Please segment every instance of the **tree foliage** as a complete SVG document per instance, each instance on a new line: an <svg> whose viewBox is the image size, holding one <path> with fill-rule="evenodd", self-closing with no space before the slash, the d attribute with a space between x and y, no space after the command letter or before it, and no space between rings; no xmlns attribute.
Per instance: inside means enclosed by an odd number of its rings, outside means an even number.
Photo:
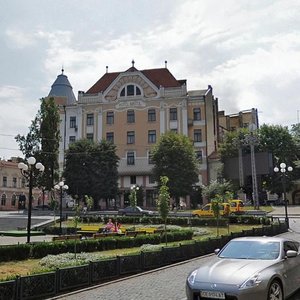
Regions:
<svg viewBox="0 0 300 300"><path fill-rule="evenodd" d="M135 207L137 206L137 190L139 190L139 188L135 186L134 185L131 189L129 197L130 205L130 206Z"/></svg>
<svg viewBox="0 0 300 300"><path fill-rule="evenodd" d="M195 154L193 145L189 138L185 136L171 132L167 132L161 136L158 142L151 151L152 160L154 164L153 173L157 182L160 182L161 176L167 176L169 180L169 187L170 195L175 198L178 206L179 197L188 195L192 190L193 185L198 181L198 165Z"/></svg>
<svg viewBox="0 0 300 300"><path fill-rule="evenodd" d="M167 245L167 238L166 229L167 217L169 212L170 202L170 198L169 189L167 185L167 184L169 180L167 176L161 176L160 179L160 184L159 195L157 201L158 213L159 211L160 216L164 222L165 234L165 241Z"/></svg>
<svg viewBox="0 0 300 300"><path fill-rule="evenodd" d="M300 154L299 149L299 139L300 127L295 125L293 126L291 132L287 127L279 125L271 125L263 124L255 133L258 139L258 143L255 147L255 153L260 152L268 152L272 154L273 160L273 166L270 166L270 170L277 166L282 162L285 162L288 166L292 166L295 170L296 163L299 159ZM242 154L249 153L250 147L245 146L245 137L250 133L248 129L242 129L235 132L230 132L226 134L223 142L220 146L220 151L222 162L228 157L238 157L238 148L242 146ZM262 176L263 182L263 188L275 193L282 193L282 188L279 176L271 171L268 175ZM299 170L287 174L287 191L292 187L292 180L299 178Z"/></svg>
<svg viewBox="0 0 300 300"><path fill-rule="evenodd" d="M27 136L18 134L15 138L19 146L20 151L24 154L25 158L33 156L46 167L42 175L43 176L34 176L39 180L35 184L44 189L49 191L53 188L54 182L58 180L58 167L59 135L59 122L60 124L59 110L53 98L42 98L40 108L29 128Z"/></svg>
<svg viewBox="0 0 300 300"><path fill-rule="evenodd" d="M209 185L205 186L203 184L202 189L202 196L210 201L217 198L217 199L221 199L221 202L227 202L228 200L233 198L233 189L232 184L228 181L225 180L221 183L215 180L212 180Z"/></svg>
<svg viewBox="0 0 300 300"><path fill-rule="evenodd" d="M66 166L64 176L69 186L69 193L75 198L84 199L84 195L90 195L95 201L94 205L97 206L98 200L103 199L107 200L116 198L118 190L118 163L119 159L116 154L116 146L103 140L99 143L97 143L84 139L71 144L66 154Z"/></svg>

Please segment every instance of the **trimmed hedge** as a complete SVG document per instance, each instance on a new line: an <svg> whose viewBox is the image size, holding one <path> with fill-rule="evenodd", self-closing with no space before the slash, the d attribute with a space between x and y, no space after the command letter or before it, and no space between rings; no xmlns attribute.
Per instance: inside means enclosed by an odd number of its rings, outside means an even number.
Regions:
<svg viewBox="0 0 300 300"><path fill-rule="evenodd" d="M125 237L107 237L96 239L90 239L77 241L75 240L68 240L64 242L45 242L30 244L23 244L7 246L0 246L0 261L23 260L30 258L42 258L49 254L57 254L69 252L74 253L76 248L76 252L89 252L110 250L124 248L129 248L142 246L144 244L158 244L162 241L164 241L164 235L154 234L149 235L139 235L134 238L123 236ZM177 230L175 231L167 232L167 238L168 242L187 240L192 239L193 234L193 230Z"/></svg>

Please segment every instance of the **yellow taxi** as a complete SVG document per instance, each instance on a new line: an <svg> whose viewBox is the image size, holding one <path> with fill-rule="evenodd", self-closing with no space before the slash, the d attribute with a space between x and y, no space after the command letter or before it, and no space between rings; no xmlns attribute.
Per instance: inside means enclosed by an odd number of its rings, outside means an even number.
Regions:
<svg viewBox="0 0 300 300"><path fill-rule="evenodd" d="M199 209L192 211L192 216L195 217L214 217L214 212L212 208L212 204L210 203L209 203L205 205L200 209ZM230 204L228 203L219 203L219 210L220 216L227 216L230 212Z"/></svg>

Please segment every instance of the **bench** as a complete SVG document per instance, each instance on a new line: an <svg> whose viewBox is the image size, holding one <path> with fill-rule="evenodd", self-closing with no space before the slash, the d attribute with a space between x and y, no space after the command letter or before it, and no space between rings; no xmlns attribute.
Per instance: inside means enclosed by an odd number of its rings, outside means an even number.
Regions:
<svg viewBox="0 0 300 300"><path fill-rule="evenodd" d="M95 233L93 234L93 238L100 238L104 237L119 236L124 236L124 233L110 232L112 233Z"/></svg>
<svg viewBox="0 0 300 300"><path fill-rule="evenodd" d="M136 237L137 233L137 231L126 231L125 234L126 237Z"/></svg>
<svg viewBox="0 0 300 300"><path fill-rule="evenodd" d="M80 230L76 231L80 234L88 236L91 236L95 233L99 232L99 231L101 227L102 226L96 225L85 225L80 227Z"/></svg>
<svg viewBox="0 0 300 300"><path fill-rule="evenodd" d="M136 237L138 235L145 235L146 233L146 231L142 231L140 230L138 231L127 231L125 232L125 236L130 237Z"/></svg>
<svg viewBox="0 0 300 300"><path fill-rule="evenodd" d="M77 239L75 240L80 240L82 236L81 234L76 234L78 235L68 235L54 236L52 239L52 241L60 241L73 240Z"/></svg>

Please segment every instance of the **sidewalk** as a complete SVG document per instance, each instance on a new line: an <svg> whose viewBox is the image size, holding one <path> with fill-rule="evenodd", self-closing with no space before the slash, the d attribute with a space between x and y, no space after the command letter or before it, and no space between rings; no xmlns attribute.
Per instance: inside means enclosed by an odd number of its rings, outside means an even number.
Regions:
<svg viewBox="0 0 300 300"><path fill-rule="evenodd" d="M4 236L0 236L0 245L9 245L18 244L22 244L27 242L27 238L26 236L22 237L16 237ZM31 236L30 241L33 242L41 242L45 241L49 242L53 240L52 239L53 235L44 235L40 236Z"/></svg>

